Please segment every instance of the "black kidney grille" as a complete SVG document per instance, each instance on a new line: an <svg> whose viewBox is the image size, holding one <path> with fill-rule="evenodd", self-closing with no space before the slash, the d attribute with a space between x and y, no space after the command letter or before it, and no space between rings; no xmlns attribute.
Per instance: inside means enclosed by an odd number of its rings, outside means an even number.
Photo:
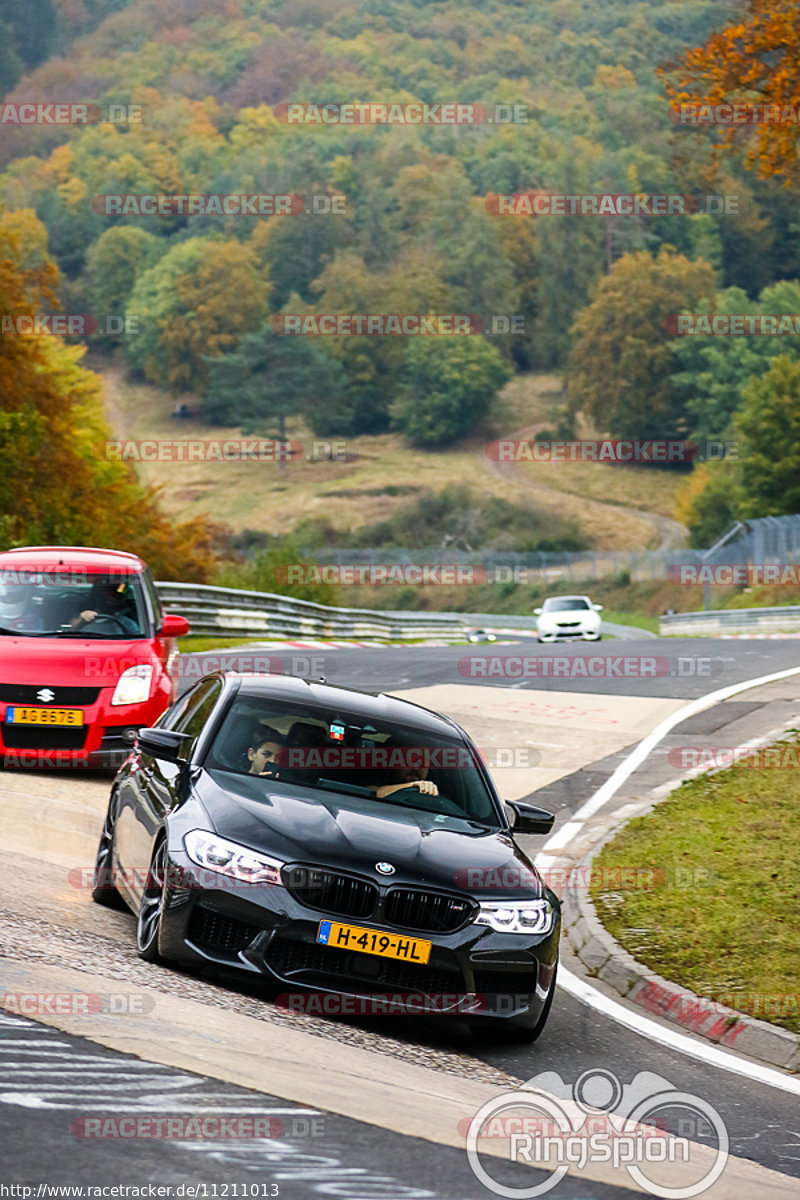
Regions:
<svg viewBox="0 0 800 1200"><path fill-rule="evenodd" d="M295 899L306 906L323 912L365 919L371 916L377 904L378 890L374 884L340 873L313 867L295 866L284 870L283 876L284 884Z"/></svg>
<svg viewBox="0 0 800 1200"><path fill-rule="evenodd" d="M37 698L37 693L49 686L45 684L28 685L0 683L0 701L4 702L48 707L89 706L95 703L100 693L100 687L60 686L53 686L48 689L54 696L45 703Z"/></svg>
<svg viewBox="0 0 800 1200"><path fill-rule="evenodd" d="M197 904L191 915L187 936L188 940L202 946L234 952L244 949L260 931L258 927L214 911Z"/></svg>
<svg viewBox="0 0 800 1200"><path fill-rule="evenodd" d="M407 929L446 933L455 931L463 926L474 912L476 905L468 900L418 890L398 888L392 890L386 897L384 907L384 919L387 924Z"/></svg>

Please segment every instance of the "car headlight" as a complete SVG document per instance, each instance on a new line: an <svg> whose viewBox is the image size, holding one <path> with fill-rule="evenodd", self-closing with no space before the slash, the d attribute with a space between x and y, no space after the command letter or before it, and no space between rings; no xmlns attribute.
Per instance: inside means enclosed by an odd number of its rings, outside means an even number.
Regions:
<svg viewBox="0 0 800 1200"><path fill-rule="evenodd" d="M481 902L479 912L475 919L475 924L488 926L498 932L534 934L543 934L549 932L553 925L553 909L549 901L544 899L527 901L501 901Z"/></svg>
<svg viewBox="0 0 800 1200"><path fill-rule="evenodd" d="M148 700L153 676L153 666L149 664L140 664L129 668L123 672L117 682L111 701L111 705L125 705L141 703Z"/></svg>
<svg viewBox="0 0 800 1200"><path fill-rule="evenodd" d="M245 883L263 883L280 885L282 862L271 857L254 852L245 847L203 830L193 830L184 836L184 845L189 858L198 865L208 870L231 877Z"/></svg>

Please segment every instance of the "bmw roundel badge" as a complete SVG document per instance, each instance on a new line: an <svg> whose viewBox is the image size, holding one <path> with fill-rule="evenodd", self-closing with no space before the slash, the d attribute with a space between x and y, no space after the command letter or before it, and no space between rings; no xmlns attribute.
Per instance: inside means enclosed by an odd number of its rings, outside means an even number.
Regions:
<svg viewBox="0 0 800 1200"><path fill-rule="evenodd" d="M395 871L394 866L388 862L382 861L375 864L377 872L383 875L392 875Z"/></svg>

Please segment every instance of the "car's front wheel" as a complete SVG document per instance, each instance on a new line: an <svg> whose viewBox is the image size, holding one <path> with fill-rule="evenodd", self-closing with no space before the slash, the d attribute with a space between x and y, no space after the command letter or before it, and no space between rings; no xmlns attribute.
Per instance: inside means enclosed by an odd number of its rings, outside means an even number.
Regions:
<svg viewBox="0 0 800 1200"><path fill-rule="evenodd" d="M167 860L167 844L165 838L160 841L153 854L144 891L142 897L137 920L137 948L140 957L146 961L155 963L161 961L159 950L159 942L166 884Z"/></svg>
<svg viewBox="0 0 800 1200"><path fill-rule="evenodd" d="M112 795L105 819L98 847L93 875L92 898L95 903L106 907L125 910L126 906L114 882L113 847L114 843L114 830L116 818L116 797Z"/></svg>

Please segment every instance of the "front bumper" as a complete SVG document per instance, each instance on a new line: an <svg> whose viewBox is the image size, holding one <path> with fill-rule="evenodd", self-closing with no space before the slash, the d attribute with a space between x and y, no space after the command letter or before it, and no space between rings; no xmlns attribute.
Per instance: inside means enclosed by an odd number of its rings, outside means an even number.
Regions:
<svg viewBox="0 0 800 1200"><path fill-rule="evenodd" d="M577 626L566 626L550 627L543 629L537 629L537 635L540 641L549 643L561 641L571 641L576 640L591 641L600 640L600 628L576 625Z"/></svg>
<svg viewBox="0 0 800 1200"><path fill-rule="evenodd" d="M369 921L310 909L297 901L285 887L236 885L218 876L219 887L209 886L208 872L202 872L202 888L193 884L197 871L182 850L170 852L167 894L162 923L160 950L165 957L189 964L231 968L260 976L283 991L282 1003L299 1011L307 993L327 993L343 997L392 997L391 1011L418 1014L423 1011L461 1016L503 1018L527 1027L536 1024L551 988L558 955L560 912L557 899L548 893L556 913L553 928L545 935L534 937L499 933L471 922L458 931L445 934L416 930L403 930ZM318 944L316 940L320 920L331 919L432 942L429 962L423 965ZM420 997L433 998L431 1003L420 1003Z"/></svg>
<svg viewBox="0 0 800 1200"><path fill-rule="evenodd" d="M143 704L111 706L112 687L96 689L98 696L89 703L62 704L58 707L81 709L84 723L79 726L35 725L17 725L7 722L6 713L12 702L0 702L0 765L8 768L63 769L118 769L132 751L135 732L156 722L169 701L169 695L161 687ZM38 702L33 702L34 707L48 707Z"/></svg>

